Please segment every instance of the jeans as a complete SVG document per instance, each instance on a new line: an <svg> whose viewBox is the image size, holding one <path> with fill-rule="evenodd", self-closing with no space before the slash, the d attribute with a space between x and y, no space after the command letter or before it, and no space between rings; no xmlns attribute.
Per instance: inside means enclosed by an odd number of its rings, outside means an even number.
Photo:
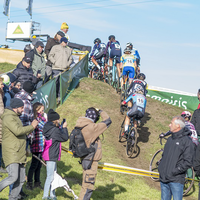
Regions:
<svg viewBox="0 0 200 200"><path fill-rule="evenodd" d="M9 200L15 200L17 199L23 185L25 181L25 168L23 164L16 163L12 163L6 167L6 169L8 173L8 177L4 179L0 182L0 192L5 188L10 185L13 184L13 187L11 191L9 196Z"/></svg>
<svg viewBox="0 0 200 200"><path fill-rule="evenodd" d="M54 70L52 71L53 79L56 75L56 97L60 97L60 75L58 74L60 74L64 71L60 70Z"/></svg>
<svg viewBox="0 0 200 200"><path fill-rule="evenodd" d="M33 182L33 173L34 175L34 181L36 182L40 182L40 172L42 165L42 164L38 159L33 156L32 155L32 160L28 173L28 182ZM42 159L42 153L38 152L36 153L32 153L35 155L39 158Z"/></svg>
<svg viewBox="0 0 200 200"><path fill-rule="evenodd" d="M171 199L173 195L173 200L182 200L183 196L183 189L184 185L180 183L175 183L171 182L167 183L160 182L161 190L161 200L171 200Z"/></svg>
<svg viewBox="0 0 200 200"><path fill-rule="evenodd" d="M58 170L57 169L57 166L55 161L46 161L46 165L47 175L45 183L44 188L43 198L47 198L49 195L48 196L49 192L50 189L50 196L51 198L55 197L55 190L52 191L51 188L51 182L53 181L54 177L54 171Z"/></svg>

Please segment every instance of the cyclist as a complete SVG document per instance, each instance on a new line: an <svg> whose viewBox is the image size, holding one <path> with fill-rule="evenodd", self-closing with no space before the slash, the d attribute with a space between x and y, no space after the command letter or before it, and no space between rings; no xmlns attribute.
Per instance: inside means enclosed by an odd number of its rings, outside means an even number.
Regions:
<svg viewBox="0 0 200 200"><path fill-rule="evenodd" d="M119 42L115 40L115 36L114 35L110 35L108 38L109 41L108 42L106 48L105 53L107 52L109 47L110 47L111 50L110 51L109 65L112 69L113 63L113 59L116 55L116 64L118 71L119 78L121 76L120 69L120 58L122 53L121 52L121 47Z"/></svg>
<svg viewBox="0 0 200 200"><path fill-rule="evenodd" d="M132 54L136 56L137 58L136 57L137 66L141 65L140 64L140 57L139 53L137 49L132 46L134 45L130 42L129 41L126 45L126 47L127 47L131 48L132 52Z"/></svg>
<svg viewBox="0 0 200 200"><path fill-rule="evenodd" d="M107 51L107 53L105 53L106 46L105 43L101 43L101 40L98 38L97 37L94 41L94 46L92 51L90 55L92 61L99 70L100 68L100 67L97 61L98 59L102 59L104 56L105 60L104 62L105 64L104 70L107 71L107 64L109 55ZM92 75L91 76L92 78Z"/></svg>
<svg viewBox="0 0 200 200"><path fill-rule="evenodd" d="M135 56L131 54L131 49L128 47L126 47L124 51L124 53L121 57L120 62L120 67L122 70L122 76L127 75L129 71L129 83L130 85L133 80L135 76L135 73L137 70L136 57ZM123 79L121 79L121 88L123 84Z"/></svg>
<svg viewBox="0 0 200 200"><path fill-rule="evenodd" d="M190 122L191 114L189 111L183 111L181 114L181 118L182 116L185 120L185 125L191 132L189 136L191 137L192 141L195 145L198 145L199 144L198 139L197 133L193 124ZM165 137L171 134L171 132L169 131L166 133L162 133L158 136L161 138Z"/></svg>
<svg viewBox="0 0 200 200"><path fill-rule="evenodd" d="M130 122L130 118L133 117L134 121L134 127L137 128L137 120L139 120L144 116L146 105L146 97L144 95L144 89L141 87L137 87L134 92L135 93L131 93L128 98L124 101L123 100L122 105L126 105L124 104L128 103L128 106L129 110L125 119L125 123L124 129L125 127L125 131L122 135L123 137L123 135L127 136L127 132L129 127Z"/></svg>
<svg viewBox="0 0 200 200"><path fill-rule="evenodd" d="M146 91L147 85L148 84L144 81L146 78L145 74L141 73L138 75L138 79L133 80L133 81L129 87L127 91L127 94L130 95L135 92L133 91L137 89L136 88L140 87L141 88L144 90L144 94L146 97L147 89Z"/></svg>

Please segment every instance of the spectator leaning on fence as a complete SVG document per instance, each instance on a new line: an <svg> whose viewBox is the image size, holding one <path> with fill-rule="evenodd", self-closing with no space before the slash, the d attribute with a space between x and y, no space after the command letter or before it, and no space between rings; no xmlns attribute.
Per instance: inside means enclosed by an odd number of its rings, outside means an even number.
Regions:
<svg viewBox="0 0 200 200"><path fill-rule="evenodd" d="M47 41L45 48L45 50L44 50L47 57L46 70L45 78L44 83L47 82L52 74L52 64L50 60L48 58L50 51L54 45L56 45L60 44L60 39L66 35L61 31L58 31L54 37L55 38L49 38Z"/></svg>
<svg viewBox="0 0 200 200"><path fill-rule="evenodd" d="M170 200L173 195L173 199L182 200L183 193L183 189L185 180L185 176L188 169L192 167L192 164L194 152L194 145L191 138L189 136L191 133L189 129L185 126L185 122L181 115L173 118L169 126L170 128L171 135L168 139L165 145L163 154L158 168L160 180L161 192L161 200Z"/></svg>
<svg viewBox="0 0 200 200"><path fill-rule="evenodd" d="M44 45L43 42L39 41L37 41L34 48L30 51L26 53L26 56L30 58L32 60L32 64L31 65L34 75L37 77L38 74L41 74L41 78L38 82L37 84L37 88L41 87L43 83L43 80L45 76L46 67L45 54L43 50L44 49Z"/></svg>
<svg viewBox="0 0 200 200"><path fill-rule="evenodd" d="M25 173L26 153L25 149L26 145L26 135L33 131L38 123L36 119L28 126L23 126L19 117L23 111L24 104L22 100L17 98L13 98L10 103L10 108L5 109L4 113L1 117L2 121L2 147L3 159L9 176L0 182L0 192L8 186L13 184L13 186L9 196L9 200L15 200L17 199L23 184L25 181Z"/></svg>
<svg viewBox="0 0 200 200"><path fill-rule="evenodd" d="M65 36L68 40L69 42L70 38L69 35L67 33L69 29L69 27L67 23L65 22L63 22L61 26L61 30L65 35Z"/></svg>

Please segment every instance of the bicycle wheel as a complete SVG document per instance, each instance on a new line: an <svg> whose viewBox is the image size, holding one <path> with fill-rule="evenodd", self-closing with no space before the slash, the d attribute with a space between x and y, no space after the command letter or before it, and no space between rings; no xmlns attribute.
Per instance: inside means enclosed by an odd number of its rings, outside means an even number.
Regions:
<svg viewBox="0 0 200 200"><path fill-rule="evenodd" d="M120 132L119 135L119 142L122 142L122 139L125 138L126 140L126 136L124 135L123 135L125 131L124 125L125 119L124 117L123 123L122 121Z"/></svg>
<svg viewBox="0 0 200 200"><path fill-rule="evenodd" d="M123 116L125 109L125 105L123 105L121 104L125 99L125 91L126 93L125 88L125 86L124 83L121 89L120 99L120 111Z"/></svg>
<svg viewBox="0 0 200 200"><path fill-rule="evenodd" d="M191 169L188 169L186 174L184 186L183 191L183 196L184 196L189 192L192 187L194 183L195 173L193 168L189 168Z"/></svg>
<svg viewBox="0 0 200 200"><path fill-rule="evenodd" d="M132 144L133 148L133 153L136 154L137 152L137 141L138 135L137 130L134 126L131 130L131 134L135 135L133 137L134 143Z"/></svg>
<svg viewBox="0 0 200 200"><path fill-rule="evenodd" d="M158 172L158 166L162 158L163 149L161 149L157 151L153 156L150 162L150 165L149 170L154 172ZM159 178L150 177L153 179L151 180L158 181L159 181Z"/></svg>

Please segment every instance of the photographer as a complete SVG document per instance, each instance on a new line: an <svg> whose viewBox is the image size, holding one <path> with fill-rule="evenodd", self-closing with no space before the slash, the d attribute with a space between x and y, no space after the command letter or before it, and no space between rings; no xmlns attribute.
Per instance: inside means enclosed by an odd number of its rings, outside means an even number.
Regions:
<svg viewBox="0 0 200 200"><path fill-rule="evenodd" d="M102 156L101 142L99 136L109 127L112 122L110 118L106 112L101 110L96 109L92 107L91 107L86 110L86 112L85 117L81 117L77 120L76 127L82 127L82 133L85 140L85 142L88 148L89 148L92 143L93 143L96 150L92 162L90 157L89 159L88 157L90 154L85 158L82 160L83 174L83 178L81 191L79 196L79 200L89 200L91 196L94 189L95 180L97 172L98 165L98 161L101 160ZM98 123L96 123L99 119L100 115L102 119L102 121Z"/></svg>

